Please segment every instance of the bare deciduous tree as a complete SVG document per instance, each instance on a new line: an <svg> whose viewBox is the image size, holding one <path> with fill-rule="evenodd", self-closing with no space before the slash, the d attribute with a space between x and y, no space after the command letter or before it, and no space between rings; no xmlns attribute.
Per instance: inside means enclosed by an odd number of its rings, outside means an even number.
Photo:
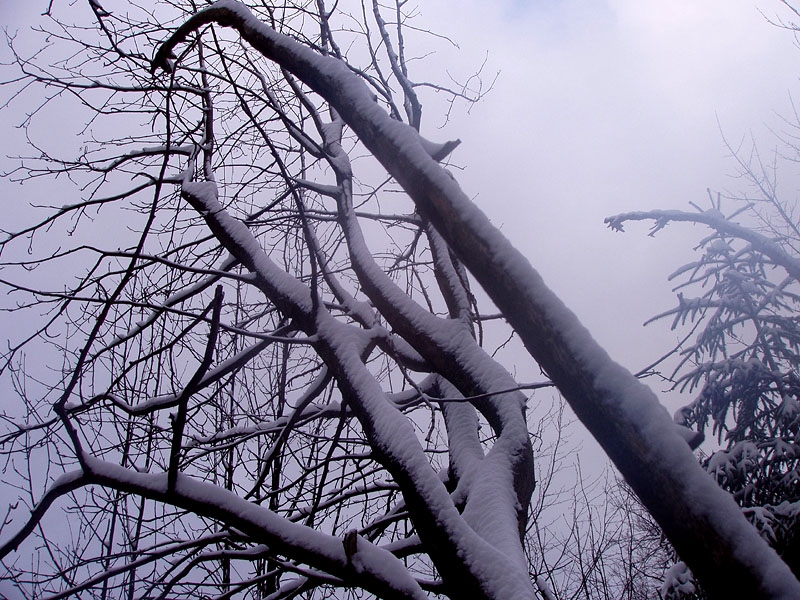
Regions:
<svg viewBox="0 0 800 600"><path fill-rule="evenodd" d="M19 98L44 97L40 113L76 99L89 116L77 157L66 159L32 139L36 152L11 175L19 179L64 175L81 189L80 201L55 204L47 218L8 235L2 246L7 271L34 269L43 282L10 276L4 284L23 307L47 308L38 331L5 354L4 368L12 377L27 412L0 439L7 464L21 473L30 517L14 518L23 506L12 502L0 552L11 578L35 597L65 597L85 592L100 597L286 597L367 592L381 598L529 598L548 591L541 573L532 573L523 545L535 482L525 394L511 374L480 346L485 323L505 320L608 454L698 578L713 594L786 599L800 597L800 583L742 516L736 503L701 470L681 432L648 389L613 362L440 165L459 142L434 143L422 137L421 89L433 89L453 101L481 96L476 79L451 89L413 79L406 39L420 36L405 3L328 7L322 0L274 5L223 0L203 7L172 2L152 13L129 5L104 7L90 0L94 24L50 22L48 38L58 49L58 60L17 55ZM23 349L30 340L46 341L63 359L60 377L41 394L25 367ZM501 312L493 317L481 316L470 288L471 275ZM63 540L47 520L56 507L72 514L74 526ZM83 263L85 270L68 288L49 284L65 267ZM74 235L57 248L38 246L63 224ZM34 255L20 258L19 245L29 244Z"/></svg>

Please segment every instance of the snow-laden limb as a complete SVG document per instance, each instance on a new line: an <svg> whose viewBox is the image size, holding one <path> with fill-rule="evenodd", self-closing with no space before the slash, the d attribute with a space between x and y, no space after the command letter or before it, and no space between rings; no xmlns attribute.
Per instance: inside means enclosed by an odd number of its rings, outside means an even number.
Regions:
<svg viewBox="0 0 800 600"><path fill-rule="evenodd" d="M515 486L513 470L509 468L508 449L508 440L501 435L489 452L485 454L479 440L476 413L473 406L465 402L443 402L443 408L449 443L450 468L457 479L457 486L452 495L458 504L463 504L463 517L482 537L499 548L513 548L519 552L509 555L509 560L518 560L518 568L526 568L522 548L510 532L510 517L502 518L496 507L518 508L519 499L514 496ZM443 378L439 378L437 385L442 396L459 397L460 393L452 384ZM533 486L532 472L520 475L529 477L527 484Z"/></svg>
<svg viewBox="0 0 800 600"><path fill-rule="evenodd" d="M509 536L508 520L498 523L498 531L504 534L502 540L482 538L458 511L438 474L433 471L419 444L409 420L386 399L380 386L363 363L357 337L352 329L330 317L319 316L318 320L319 350L323 356L329 357L343 396L353 407L379 461L385 465L401 488L419 534L446 583L449 595L470 594L476 598L512 599L530 596L532 589L525 570L509 569L509 559L514 560L520 547L515 515L511 515L512 532ZM515 506L513 498L504 497L505 506ZM503 480L504 487L513 496L513 486ZM487 519L496 519L496 515L486 514Z"/></svg>
<svg viewBox="0 0 800 600"><path fill-rule="evenodd" d="M671 222L687 222L707 225L721 235L740 239L749 243L752 247L771 259L774 263L785 269L788 274L796 280L800 280L800 260L790 255L775 241L758 232L727 219L717 210L710 210L695 213L677 210L654 210L623 213L604 219L609 227L617 231L622 231L625 221L633 221L652 220L656 222L650 232L651 236Z"/></svg>
<svg viewBox="0 0 800 600"><path fill-rule="evenodd" d="M38 525L51 505L59 498L85 485L87 481L82 471L76 470L64 474L53 483L32 509L30 517L17 533L8 540L0 544L0 560L13 551L23 542Z"/></svg>
<svg viewBox="0 0 800 600"><path fill-rule="evenodd" d="M773 511L775 505L797 502L798 463L795 449L800 332L797 328L797 226L769 188L760 188L761 202L733 198L727 218L721 213L721 199L711 197L712 210L685 213L680 211L650 211L625 214L607 219L615 229L621 229L626 220L655 220L654 231L674 220L703 225L702 237L696 247L702 256L676 269L670 277L678 292L676 305L647 322L670 316L673 328L686 327L686 337L677 347L681 355L673 369L674 387L695 392L693 400L676 414L676 420L696 430L699 435L710 429L722 448L703 458L702 464L722 488L730 493L758 532L779 553L795 573L800 572L796 548L798 519ZM733 221L740 214L746 227Z"/></svg>
<svg viewBox="0 0 800 600"><path fill-rule="evenodd" d="M484 453L478 434L478 420L474 407L464 402L443 402L443 409L445 424L448 434L448 449L450 461L450 468L458 481L459 487L468 485L469 475L474 472L480 461L484 459ZM442 396L457 398L462 396L453 385L443 378L438 378L436 383Z"/></svg>
<svg viewBox="0 0 800 600"><path fill-rule="evenodd" d="M434 227L427 225L426 230L433 259L437 266L435 273L438 284L448 308L451 318L460 319L466 323L471 323L471 302L467 276L462 267L454 263L448 247Z"/></svg>
<svg viewBox="0 0 800 600"><path fill-rule="evenodd" d="M684 562L680 561L670 567L665 574L664 581L660 589L660 596L666 600L676 600L690 594L694 594L696 590L692 580L692 574Z"/></svg>
<svg viewBox="0 0 800 600"><path fill-rule="evenodd" d="M466 499L463 516L479 536L504 552L524 572L525 559L520 539L525 530L528 509L533 488L533 458L525 417L525 398L508 372L488 356L475 340L468 325L468 301L463 282L459 280L446 248L435 230L429 227L429 240L438 269L437 276L451 313L464 316L461 320L442 319L417 304L378 266L369 249L353 209L351 164L341 147L341 127L326 128L325 140L340 189L337 196L340 218L353 268L358 275L363 290L395 330L440 372L445 374L464 395L484 397L473 401L499 436L485 460L462 464L459 475L465 480L459 491ZM470 428L469 433L447 428L450 436L477 435L477 420L463 424ZM461 410L474 411L471 405Z"/></svg>
<svg viewBox="0 0 800 600"><path fill-rule="evenodd" d="M543 600L556 600L556 596L552 589L547 582L541 575L536 578L536 585L539 592Z"/></svg>
<svg viewBox="0 0 800 600"><path fill-rule="evenodd" d="M494 469L509 474L506 483L518 495L511 503L498 503L496 497L480 499L479 493L473 498L474 504L482 507L487 521L479 532L493 537L513 526L516 532L523 530L532 488L532 456L525 418L525 396L516 389L516 383L508 372L491 358L477 343L463 320L444 319L432 314L408 297L375 262L353 212L347 186L343 185L340 203L343 228L354 270L358 273L364 291L396 331L441 373L445 374L464 396L489 395L474 402L499 436L490 453L504 455L494 465ZM343 164L348 158L342 154L337 157L337 164ZM514 543L522 558L522 549L518 543ZM462 285L451 281L453 287ZM505 514L510 508L514 514Z"/></svg>
<svg viewBox="0 0 800 600"><path fill-rule="evenodd" d="M533 356L558 387L581 420L596 437L686 561L711 593L720 597L800 598L800 583L747 522L736 505L700 467L653 392L615 362L597 344L571 311L549 290L533 267L504 237L425 150L416 131L392 119L374 101L364 83L338 60L317 54L259 22L242 4L231 0L223 0L193 15L159 50L152 65L172 70L175 46L200 27L211 22L234 27L253 47L291 72L328 101L412 198L421 214L430 220L503 312Z"/></svg>
<svg viewBox="0 0 800 600"><path fill-rule="evenodd" d="M492 400L495 425L502 434L493 448L493 460L481 466L483 470L492 470L494 475L487 481L476 484L473 503L484 506L482 511L469 510L469 521L459 513L442 481L432 468L408 420L387 397L363 362L366 348L374 342L371 332L341 323L324 311L316 311L308 288L269 259L246 225L230 216L219 202L216 183L190 181L188 171L182 186L182 195L202 216L225 248L254 274L256 284L272 302L317 336L316 349L333 373L345 399L352 408L370 441L376 459L385 466L402 488L413 520L448 588L455 595L468 592L500 600L514 600L532 593L519 537L519 514L524 503L515 496L515 488L531 489L532 476L528 481L515 478L513 461L529 457L530 444L524 420L524 400L518 392L508 392L506 401ZM371 278L385 283L377 285L381 294L388 293L425 326L447 354L445 367L473 380L472 387L482 393L492 389L514 389L515 381L478 346L461 323L442 321L424 311L391 284L380 269ZM510 571L509 561L517 567ZM366 253L366 247L362 242L359 246Z"/></svg>
<svg viewBox="0 0 800 600"><path fill-rule="evenodd" d="M214 485L179 474L173 490L168 490L167 473L140 473L88 456L85 462L90 471L78 479L83 484L96 484L190 510L205 517L218 520L244 533L252 540L263 543L278 553L336 576L346 583L354 577L354 568L343 548L342 539L284 519L268 509L243 499L231 492ZM395 599L421 599L428 598L400 560L387 551L364 540L360 540L359 564L357 571L360 585L380 598Z"/></svg>
<svg viewBox="0 0 800 600"><path fill-rule="evenodd" d="M231 216L218 201L217 185L213 181L195 182L188 179L189 171L187 171L182 187L182 195L198 212L206 221L211 230L234 257L250 271L257 278L255 282L283 312L306 323L312 311L313 304L308 288L275 264L266 254L245 224Z"/></svg>

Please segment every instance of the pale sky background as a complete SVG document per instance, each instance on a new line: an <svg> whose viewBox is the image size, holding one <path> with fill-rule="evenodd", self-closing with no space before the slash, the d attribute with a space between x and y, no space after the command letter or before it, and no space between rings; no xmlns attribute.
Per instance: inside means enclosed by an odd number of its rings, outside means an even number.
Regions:
<svg viewBox="0 0 800 600"><path fill-rule="evenodd" d="M700 228L673 227L651 239L644 224L632 224L625 235L609 231L602 218L623 211L656 208L689 208L689 201L706 204L706 188L735 190L739 184L729 176L736 170L722 139L722 132L732 141L754 134L766 155L777 145L769 130L782 128L778 115L790 115L790 96L798 87L800 52L791 33L770 25L765 18L792 17L778 0L541 0L459 0L422 0L418 24L453 38L461 49L439 52L424 70L441 75L444 69L462 77L486 60L486 79L501 71L493 91L468 114L457 110L448 126L436 130L436 96L423 97L428 108L424 133L433 140L459 137L463 142L453 159L466 170L457 172L460 183L523 252L614 358L636 371L667 350L677 338L663 323L642 328L643 321L673 304L673 294L665 277L691 257L690 247L702 236ZM0 22L13 32L47 7L47 1L0 0ZM7 114L0 114L0 155L16 154L20 138ZM25 199L24 189L0 182L5 224L14 218L15 205ZM780 172L787 194L794 195L799 181L796 167Z"/></svg>

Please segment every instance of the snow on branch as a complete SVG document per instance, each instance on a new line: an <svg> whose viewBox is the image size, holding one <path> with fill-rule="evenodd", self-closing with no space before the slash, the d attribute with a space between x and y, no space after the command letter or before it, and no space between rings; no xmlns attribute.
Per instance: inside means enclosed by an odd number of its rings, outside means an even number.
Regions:
<svg viewBox="0 0 800 600"><path fill-rule="evenodd" d="M339 60L320 55L271 29L237 1L221 0L191 17L158 49L152 68L174 69L175 47L201 26L214 22L235 28L252 47L291 72L326 100L412 198L421 214L429 219L506 316L535 359L560 390L583 423L590 429L694 572L712 594L791 599L800 597L800 583L745 519L735 502L698 466L693 453L652 391L610 358L591 337L572 312L556 297L529 263L491 223L425 149L416 130L393 119L375 103L364 82ZM724 229L734 226L715 215L707 215L708 224ZM675 220L679 215L662 213L659 218Z"/></svg>
<svg viewBox="0 0 800 600"><path fill-rule="evenodd" d="M24 540L52 502L62 495L83 486L96 484L190 510L199 515L224 522L242 532L250 539L267 545L271 550L337 576L345 582L354 575L354 566L343 549L342 539L287 520L266 508L243 499L231 492L212 484L196 480L179 473L171 490L167 473L141 473L92 457L86 457L87 472L78 471L66 474L54 483L34 510L33 516L23 529L0 548L0 559ZM404 600L413 599L422 600L428 597L408 572L402 562L389 552L361 538L357 572L365 588L381 598Z"/></svg>
<svg viewBox="0 0 800 600"><path fill-rule="evenodd" d="M653 220L654 224L649 235L653 236L671 222L687 222L706 225L721 235L740 239L747 242L768 257L776 264L784 268L788 274L797 280L800 280L800 260L790 255L775 241L752 229L726 219L718 210L711 210L695 213L676 210L659 210L623 213L606 218L605 221L610 228L617 231L624 231L624 222L629 221L640 221Z"/></svg>
<svg viewBox="0 0 800 600"><path fill-rule="evenodd" d="M16 549L30 534L37 526L51 505L59 498L85 485L88 481L83 472L78 470L65 473L54 482L32 509L30 517L20 530L7 541L0 545L0 560Z"/></svg>

